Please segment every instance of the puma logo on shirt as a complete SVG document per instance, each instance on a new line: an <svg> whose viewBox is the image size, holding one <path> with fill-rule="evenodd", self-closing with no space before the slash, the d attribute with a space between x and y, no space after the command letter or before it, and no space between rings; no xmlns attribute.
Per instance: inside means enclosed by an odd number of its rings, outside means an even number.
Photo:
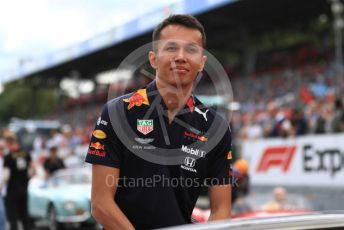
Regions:
<svg viewBox="0 0 344 230"><path fill-rule="evenodd" d="M205 121L207 121L207 116L206 115L209 110L208 108L205 112L203 112L197 107L195 107L195 111L200 114L204 117Z"/></svg>

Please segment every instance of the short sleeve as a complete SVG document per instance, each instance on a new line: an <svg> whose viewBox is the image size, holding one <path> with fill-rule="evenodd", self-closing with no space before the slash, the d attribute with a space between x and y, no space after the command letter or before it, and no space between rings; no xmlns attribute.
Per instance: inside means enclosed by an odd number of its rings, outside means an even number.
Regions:
<svg viewBox="0 0 344 230"><path fill-rule="evenodd" d="M209 167L208 173L208 177L213 185L217 185L230 184L231 182L232 173L231 166L232 157L231 146L231 133L229 127L228 129L223 137L213 151L211 158L210 158L208 167Z"/></svg>
<svg viewBox="0 0 344 230"><path fill-rule="evenodd" d="M89 145L85 161L92 164L99 164L111 167L120 168L121 158L121 154L123 153L124 149L123 145L120 141L113 128L117 124L112 124L109 117L108 104L106 104L103 108L101 115L98 119L96 123L94 131L92 132L92 136Z"/></svg>

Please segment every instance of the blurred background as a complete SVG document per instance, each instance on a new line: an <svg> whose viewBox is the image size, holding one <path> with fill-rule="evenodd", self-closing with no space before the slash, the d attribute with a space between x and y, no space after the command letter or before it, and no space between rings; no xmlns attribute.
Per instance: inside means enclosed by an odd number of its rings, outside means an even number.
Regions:
<svg viewBox="0 0 344 230"><path fill-rule="evenodd" d="M286 0L221 0L117 1L47 1L37 0L2 2L0 10L0 117L1 139L14 132L22 149L30 153L37 175L46 176L44 162L55 152L64 163L64 168L84 168L83 160L87 151L89 140L103 104L113 97L139 88L151 81L152 70L146 64L138 69L129 68L116 72L118 66L126 56L139 47L150 42L153 28L168 15L180 13L191 14L197 17L204 26L207 34L207 50L213 54L225 69L232 85L234 99L230 102L210 89L217 84L205 72L196 93L206 105L213 107L230 120L233 138L233 168L239 186L235 186L233 197L234 214L241 218L258 216L251 211L263 210L274 211L281 208L271 204L268 200L285 200L287 193L295 197L287 212L338 210L343 210L344 162L344 85L343 50L344 2L340 0L316 0L308 1ZM69 222L56 216L68 214L58 214L51 197L45 197L46 213L35 210L34 205L37 200L29 200L29 213L33 219L47 219L50 229L61 228L60 223L76 225L87 220ZM77 203L66 198L59 202L75 216L87 213L89 203L83 208L77 208ZM196 206L202 211L208 209L205 192ZM36 185L33 192L40 189L49 189L49 185ZM265 195L267 203L253 207L262 200L261 195ZM88 184L87 178L79 183ZM201 212L199 221L206 215ZM80 175L86 173L80 169Z"/></svg>

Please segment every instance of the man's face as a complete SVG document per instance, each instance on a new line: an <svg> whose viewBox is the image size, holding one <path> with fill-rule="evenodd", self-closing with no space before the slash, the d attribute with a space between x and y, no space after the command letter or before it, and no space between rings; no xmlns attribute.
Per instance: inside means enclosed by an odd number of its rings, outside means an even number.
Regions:
<svg viewBox="0 0 344 230"><path fill-rule="evenodd" d="M198 72L202 71L206 60L206 56L203 56L202 41L202 36L200 31L179 25L168 25L160 32L160 39L157 44L155 52L151 51L149 55L150 62L152 66L156 71L156 76L161 83L167 83L168 85L179 86L186 86L191 85L197 76Z"/></svg>

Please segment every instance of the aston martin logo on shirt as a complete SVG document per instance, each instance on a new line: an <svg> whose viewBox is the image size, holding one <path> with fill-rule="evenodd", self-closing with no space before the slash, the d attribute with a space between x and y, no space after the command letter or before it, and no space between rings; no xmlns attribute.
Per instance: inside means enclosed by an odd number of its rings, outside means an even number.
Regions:
<svg viewBox="0 0 344 230"><path fill-rule="evenodd" d="M151 119L147 120L143 120L137 119L137 130L141 133L145 135L146 135L154 130L153 124L153 120Z"/></svg>
<svg viewBox="0 0 344 230"><path fill-rule="evenodd" d="M123 101L129 103L127 108L129 111L132 107L137 106L141 106L142 104L149 105L149 102L147 96L146 89L141 89L136 92L129 98L123 99Z"/></svg>
<svg viewBox="0 0 344 230"><path fill-rule="evenodd" d="M142 138L136 137L135 140L136 141L141 144L148 144L154 141L154 139L152 138Z"/></svg>

